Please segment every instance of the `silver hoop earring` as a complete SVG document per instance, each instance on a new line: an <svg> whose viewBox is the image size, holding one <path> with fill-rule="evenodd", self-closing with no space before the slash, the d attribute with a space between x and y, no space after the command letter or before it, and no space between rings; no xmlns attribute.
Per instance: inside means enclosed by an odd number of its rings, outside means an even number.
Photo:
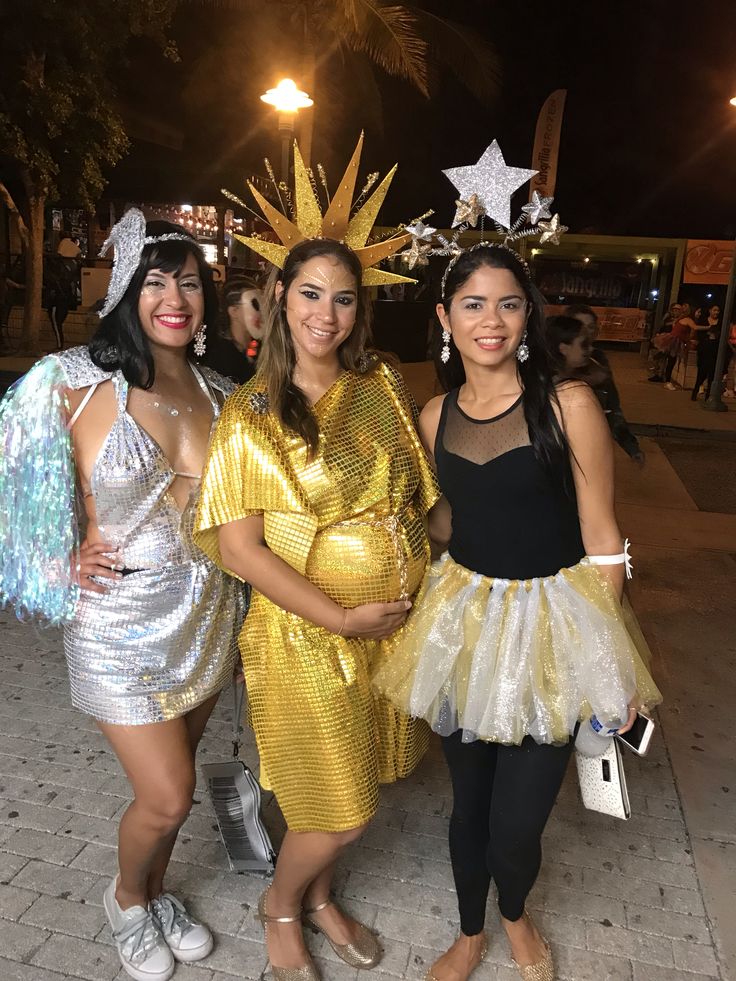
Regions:
<svg viewBox="0 0 736 981"><path fill-rule="evenodd" d="M516 356L519 362L523 363L527 361L529 357L529 348L526 342L527 340L527 332L525 331L520 344L517 349Z"/></svg>
<svg viewBox="0 0 736 981"><path fill-rule="evenodd" d="M197 357L201 357L205 354L206 348L206 324L202 324L201 326L195 334L193 347L194 353Z"/></svg>
<svg viewBox="0 0 736 981"><path fill-rule="evenodd" d="M442 336L443 345L441 350L440 359L444 365L449 361L450 355L450 343L451 335L449 330L443 327Z"/></svg>

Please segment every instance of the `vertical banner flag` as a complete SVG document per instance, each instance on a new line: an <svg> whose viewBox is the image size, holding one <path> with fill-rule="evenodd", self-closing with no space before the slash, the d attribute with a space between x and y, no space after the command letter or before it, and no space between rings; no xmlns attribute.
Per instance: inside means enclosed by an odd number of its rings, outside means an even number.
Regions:
<svg viewBox="0 0 736 981"><path fill-rule="evenodd" d="M553 197L556 181L561 127L567 89L558 89L551 93L541 108L536 126L535 139L531 167L539 172L531 179L529 200L535 191L542 197Z"/></svg>

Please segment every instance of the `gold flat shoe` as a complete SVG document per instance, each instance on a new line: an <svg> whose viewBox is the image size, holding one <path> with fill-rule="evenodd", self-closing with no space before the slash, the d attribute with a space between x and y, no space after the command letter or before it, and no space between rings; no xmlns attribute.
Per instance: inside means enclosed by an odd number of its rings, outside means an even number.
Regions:
<svg viewBox="0 0 736 981"><path fill-rule="evenodd" d="M271 964L271 973L276 981L321 981L320 976L309 954L305 964L297 968L291 968L277 967ZM269 923L290 923L301 922L301 914L290 916L274 916L267 914L265 904L270 884L260 897L258 903L258 911L255 917L263 924L264 938L267 942L267 927Z"/></svg>
<svg viewBox="0 0 736 981"><path fill-rule="evenodd" d="M484 960L489 949L487 939L484 934L479 960L477 964L466 978L466 981ZM441 981L432 972L431 967L424 977L424 981Z"/></svg>
<svg viewBox="0 0 736 981"><path fill-rule="evenodd" d="M552 953L548 941L539 935L526 907L523 912L523 916L534 928L544 945L545 953L542 959L533 964L522 967L512 956L512 961L523 981L555 981L555 977Z"/></svg>
<svg viewBox="0 0 736 981"><path fill-rule="evenodd" d="M370 969L376 966L381 960L383 953L376 937L364 924L357 922L358 930L358 935L352 942L345 944L339 944L334 941L325 930L312 919L312 915L332 904L332 900L328 900L310 909L304 909L304 918L311 928L321 933L325 937L337 956L351 967L359 969Z"/></svg>
<svg viewBox="0 0 736 981"><path fill-rule="evenodd" d="M517 969L523 981L555 981L554 967L551 950L545 939L545 956L539 961L534 964L522 967L512 958L513 962Z"/></svg>

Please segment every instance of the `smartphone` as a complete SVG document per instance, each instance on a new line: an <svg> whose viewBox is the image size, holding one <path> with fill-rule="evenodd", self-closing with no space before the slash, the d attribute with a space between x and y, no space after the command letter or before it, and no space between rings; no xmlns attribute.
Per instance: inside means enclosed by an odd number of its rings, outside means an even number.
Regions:
<svg viewBox="0 0 736 981"><path fill-rule="evenodd" d="M637 717L631 729L622 734L617 734L616 738L627 745L634 753L640 756L646 755L654 732L655 724L653 720L640 712L638 712Z"/></svg>

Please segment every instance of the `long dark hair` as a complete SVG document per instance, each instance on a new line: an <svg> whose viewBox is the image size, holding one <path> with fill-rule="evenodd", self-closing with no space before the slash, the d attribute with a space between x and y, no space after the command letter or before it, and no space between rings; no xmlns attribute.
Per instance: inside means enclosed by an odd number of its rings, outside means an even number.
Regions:
<svg viewBox="0 0 736 981"><path fill-rule="evenodd" d="M123 297L114 309L100 321L99 327L89 342L90 357L94 364L106 371L121 370L127 382L133 386L149 390L153 384L155 376L154 363L148 339L141 326L138 311L139 296L148 271L155 269L178 276L190 255L196 259L204 296L204 323L216 327L218 315L218 301L211 271L193 237L191 242L179 239L151 243L144 246L139 264ZM158 236L172 233L187 234L181 226L165 221L151 221L146 224L146 236Z"/></svg>
<svg viewBox="0 0 736 981"><path fill-rule="evenodd" d="M560 350L560 344L572 344L581 333L588 333L585 325L574 316L562 314L551 316L546 320L546 338L550 359L555 377L563 377L567 370L565 357Z"/></svg>
<svg viewBox="0 0 736 981"><path fill-rule="evenodd" d="M316 451L319 438L318 424L305 395L292 381L296 363L296 354L286 314L286 301L288 292L301 266L312 258L328 256L337 258L356 279L357 294L355 327L338 349L339 363L345 370L365 372L361 359L371 338L370 325L370 308L362 285L362 269L359 259L349 247L338 241L329 239L309 239L297 245L289 252L283 270L274 269L266 288L266 328L258 366L258 374L265 384L271 405L283 424L305 440L310 456ZM279 281L284 286L280 298L276 299L276 285Z"/></svg>
<svg viewBox="0 0 736 981"><path fill-rule="evenodd" d="M445 276L441 303L449 316L453 297L474 272L485 266L510 271L517 281L526 299L529 313L526 325L526 341L529 351L529 359L516 365L524 395L523 406L531 442L538 460L548 468L567 458L568 444L554 409L555 404L559 406L553 379L553 371L545 336L544 299L531 280L527 268L519 256L507 247L492 243L487 243L482 246L467 250L454 263ZM464 384L466 377L461 356L455 345L450 343L450 357L445 365L439 357L441 345L440 331L435 331L435 363L440 382L445 390L449 391Z"/></svg>

